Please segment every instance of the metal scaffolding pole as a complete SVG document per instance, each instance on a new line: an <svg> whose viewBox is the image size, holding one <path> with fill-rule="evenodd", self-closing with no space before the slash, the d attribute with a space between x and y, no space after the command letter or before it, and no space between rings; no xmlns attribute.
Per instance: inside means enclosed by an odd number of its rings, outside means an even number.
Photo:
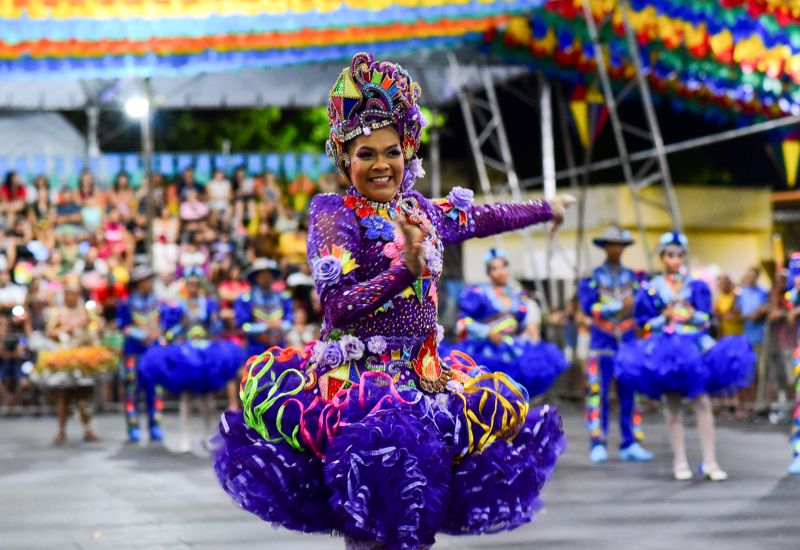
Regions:
<svg viewBox="0 0 800 550"><path fill-rule="evenodd" d="M617 110L617 103L614 95L605 61L605 55L591 9L589 1L583 1L584 16L592 43L594 55L604 98L611 122L615 140L619 153L625 179L632 196L635 219L638 227L642 244L645 250L647 268L652 271L652 262L645 228L638 199L638 191L628 150L623 131L623 126Z"/></svg>
<svg viewBox="0 0 800 550"><path fill-rule="evenodd" d="M513 201L523 201L518 176L515 169L491 74L485 67L472 66L462 67L451 52L448 56L450 80L454 85L464 120L482 193L489 202L496 202L487 170L489 166L502 173L506 180ZM526 276L533 280L537 292L544 298L545 294L533 251L533 243L529 227L520 231L526 258ZM491 145L495 156L491 156L483 151L487 143ZM541 304L544 314L549 311L547 302L543 299ZM484 92L486 99L479 97L475 91ZM482 129L478 131L476 119L482 123ZM496 243L502 242L498 235Z"/></svg>
<svg viewBox="0 0 800 550"><path fill-rule="evenodd" d="M556 194L555 163L555 155L552 106L552 96L550 83L540 72L538 76L539 84L539 99L541 130L542 164L542 171L544 178L544 199L553 199ZM551 310L555 308L555 292L556 286L552 268L554 243L552 238L548 238L546 250L546 273L550 290L549 297L549 306Z"/></svg>

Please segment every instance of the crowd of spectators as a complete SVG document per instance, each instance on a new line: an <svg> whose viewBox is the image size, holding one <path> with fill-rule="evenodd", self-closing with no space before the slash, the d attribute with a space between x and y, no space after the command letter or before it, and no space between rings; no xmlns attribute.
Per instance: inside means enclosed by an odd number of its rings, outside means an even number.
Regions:
<svg viewBox="0 0 800 550"><path fill-rule="evenodd" d="M16 172L8 172L0 188L0 385L0 405L6 411L13 410L26 388L26 373L37 350L37 342L44 337L47 310L61 303L66 280L78 280L87 306L92 308L105 341L113 346L120 339L115 322L116 305L128 295L130 274L135 265L150 263L158 275L155 287L158 298L168 303L182 294L182 274L189 268L200 267L206 275L206 292L220 301L226 327L235 338L232 304L249 286L242 273L255 258L270 258L279 262L283 276L275 280L276 291L296 286L296 323L300 324L290 336L294 345L316 336L312 328L317 321L318 309L309 297L310 277L305 264L308 204L316 192L341 192L341 181L331 174L323 175L317 183L302 175L290 182L281 181L272 173L253 175L238 167L231 175L217 169L207 181L201 181L188 165L171 179L154 173L152 194L145 179L136 189L127 173L120 173L110 182L98 182L88 170L81 174L77 188L53 188L43 175L28 183ZM148 254L148 216L152 212L152 252Z"/></svg>

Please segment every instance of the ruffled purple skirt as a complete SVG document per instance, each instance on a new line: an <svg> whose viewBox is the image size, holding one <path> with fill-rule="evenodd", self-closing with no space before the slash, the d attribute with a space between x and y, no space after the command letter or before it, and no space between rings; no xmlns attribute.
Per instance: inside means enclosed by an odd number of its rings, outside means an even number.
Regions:
<svg viewBox="0 0 800 550"><path fill-rule="evenodd" d="M478 364L491 372L503 372L525 388L531 398L545 393L568 366L563 353L557 346L547 342L536 343L523 339L515 339L513 344L506 343L496 344L488 340L470 338L453 345L442 344L439 351L443 357L456 350L468 355Z"/></svg>
<svg viewBox="0 0 800 550"><path fill-rule="evenodd" d="M665 394L680 394L686 397L693 398L706 392L707 370L695 335L663 334L622 344L615 360L615 376L635 387L637 392L643 394L652 399L658 399Z"/></svg>
<svg viewBox="0 0 800 550"><path fill-rule="evenodd" d="M691 398L705 393L713 395L728 395L749 385L753 379L755 364L755 356L746 339L740 336L723 338L702 354L700 343L701 334L693 335L664 334L622 344L615 360L615 376L632 384L637 392L658 400L663 394L676 393Z"/></svg>
<svg viewBox="0 0 800 550"><path fill-rule="evenodd" d="M314 373L306 372L303 355L286 350L273 350L248 365L242 387L243 412L225 412L214 444L213 463L220 483L241 507L272 523L299 531L343 534L353 540L383 544L389 548L418 548L433 544L436 533L477 534L511 529L531 521L541 505L540 492L566 445L559 414L550 406L530 409L518 387L504 375L462 364L454 365L462 382L452 383L444 394L427 394L415 389L398 389L386 372L365 372L356 383L325 402L314 389Z"/></svg>
<svg viewBox="0 0 800 550"><path fill-rule="evenodd" d="M745 336L727 336L716 342L714 346L704 354L704 359L708 373L707 392L713 395L731 395L741 389L746 388L752 384L754 378L756 365L756 356Z"/></svg>
<svg viewBox="0 0 800 550"><path fill-rule="evenodd" d="M221 340L214 340L205 345L199 346L192 342L177 343L164 346L154 345L141 357L138 367L140 377L152 384L159 384L171 393L178 395L185 391L197 394L201 394L215 391L225 386L229 380L236 378L238 369L246 358L243 349L234 343Z"/></svg>

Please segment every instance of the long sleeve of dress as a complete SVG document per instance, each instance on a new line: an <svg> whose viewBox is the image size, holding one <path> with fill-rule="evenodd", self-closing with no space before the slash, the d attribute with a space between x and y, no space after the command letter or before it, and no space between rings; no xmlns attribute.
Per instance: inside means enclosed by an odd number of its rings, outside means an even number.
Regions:
<svg viewBox="0 0 800 550"><path fill-rule="evenodd" d="M403 265L396 265L368 280L358 280L358 267L353 257L361 245L360 232L354 214L344 206L341 197L327 194L316 196L312 201L310 212L310 223L308 235L308 259L328 327L345 328L373 313L379 307L413 283L417 277Z"/></svg>
<svg viewBox="0 0 800 550"><path fill-rule="evenodd" d="M636 295L634 305L634 314L637 324L652 331L659 331L664 325L666 320L661 313L664 305L654 288L649 285L643 285L639 289Z"/></svg>
<svg viewBox="0 0 800 550"><path fill-rule="evenodd" d="M443 242L446 246L458 244L470 238L481 238L526 227L535 224L551 220L553 216L551 207L546 201L536 200L520 203L504 203L481 205L471 205L461 208L453 205L449 200L441 199L430 201L418 193L414 192L409 194L415 196L427 213L438 230Z"/></svg>
<svg viewBox="0 0 800 550"><path fill-rule="evenodd" d="M690 321L692 325L700 327L705 327L710 323L712 308L712 298L710 289L705 282L698 280L694 280L690 282L691 294L691 302L694 312Z"/></svg>

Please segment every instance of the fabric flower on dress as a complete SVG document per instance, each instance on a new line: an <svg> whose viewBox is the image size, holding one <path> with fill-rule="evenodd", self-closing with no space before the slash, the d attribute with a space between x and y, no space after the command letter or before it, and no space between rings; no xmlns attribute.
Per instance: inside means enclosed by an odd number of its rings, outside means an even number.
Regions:
<svg viewBox="0 0 800 550"><path fill-rule="evenodd" d="M327 344L322 355L320 363L326 366L333 367L340 365L345 361L345 356L340 344L338 341L334 341Z"/></svg>
<svg viewBox="0 0 800 550"><path fill-rule="evenodd" d="M394 225L389 221L379 216L372 216L361 219L361 224L366 230L366 238L373 240L381 239L385 241L392 241L394 238Z"/></svg>
<svg viewBox="0 0 800 550"><path fill-rule="evenodd" d="M395 236L393 241L385 244L383 248L383 254L391 260L391 266L401 265L403 262L403 256L406 244L404 235L399 231Z"/></svg>
<svg viewBox="0 0 800 550"><path fill-rule="evenodd" d="M331 286L337 284L341 280L342 272L342 266L339 259L329 255L320 258L313 263L312 268L312 276L316 283L323 287Z"/></svg>
<svg viewBox="0 0 800 550"><path fill-rule="evenodd" d="M339 342L342 352L344 353L345 361L350 360L357 360L362 359L365 347L361 340L354 336L350 335L344 335Z"/></svg>
<svg viewBox="0 0 800 550"><path fill-rule="evenodd" d="M325 247L321 248L319 257L311 262L312 272L312 276L315 282L323 288L334 285L340 282L342 276L348 274L359 266L352 257L349 251L343 247L334 244L330 250Z"/></svg>
<svg viewBox="0 0 800 550"><path fill-rule="evenodd" d="M445 330L443 326L444 325L438 324L436 326L436 340L437 345L441 343L444 340L444 336Z"/></svg>
<svg viewBox="0 0 800 550"><path fill-rule="evenodd" d="M424 253L427 267L431 273L437 275L442 272L443 266L442 255L438 248L434 243L433 239L429 237L424 240Z"/></svg>
<svg viewBox="0 0 800 550"><path fill-rule="evenodd" d="M474 194L472 190L456 186L451 191L448 195L448 200L453 207L463 211L472 205Z"/></svg>
<svg viewBox="0 0 800 550"><path fill-rule="evenodd" d="M383 353L387 347L387 343L384 337L379 335L377 335L369 338L367 342L367 347L370 352L374 354L379 355Z"/></svg>
<svg viewBox="0 0 800 550"><path fill-rule="evenodd" d="M426 173L422 164L422 160L415 156L405 168L404 171L402 186L402 191L406 192L413 188L416 179L425 177Z"/></svg>
<svg viewBox="0 0 800 550"><path fill-rule="evenodd" d="M326 342L322 341L317 341L313 347L311 353L310 361L313 363L317 363L321 362L324 351L327 346Z"/></svg>

